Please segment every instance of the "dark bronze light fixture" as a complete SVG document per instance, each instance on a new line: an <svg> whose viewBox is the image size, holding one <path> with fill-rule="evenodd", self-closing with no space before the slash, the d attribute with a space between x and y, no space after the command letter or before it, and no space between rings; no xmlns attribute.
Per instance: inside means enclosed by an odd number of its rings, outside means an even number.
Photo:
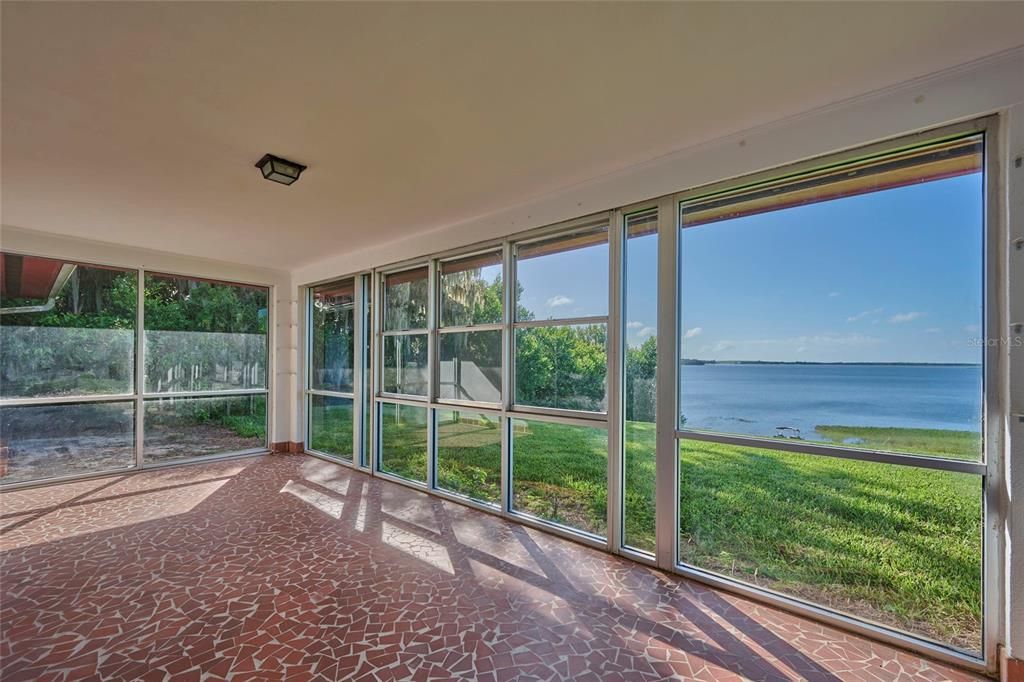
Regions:
<svg viewBox="0 0 1024 682"><path fill-rule="evenodd" d="M261 171L264 178L276 182L287 185L294 183L298 179L300 174L308 167L270 154L266 154L255 164Z"/></svg>

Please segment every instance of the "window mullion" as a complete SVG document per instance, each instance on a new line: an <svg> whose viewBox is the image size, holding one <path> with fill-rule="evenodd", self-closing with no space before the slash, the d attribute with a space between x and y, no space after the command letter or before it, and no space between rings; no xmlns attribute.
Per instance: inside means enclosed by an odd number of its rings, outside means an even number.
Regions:
<svg viewBox="0 0 1024 682"><path fill-rule="evenodd" d="M144 433L145 353L145 270L141 267L137 272L137 281L135 351L136 360L135 377L135 461L134 468L138 469L143 466Z"/></svg>
<svg viewBox="0 0 1024 682"><path fill-rule="evenodd" d="M679 351L678 308L679 255L677 244L677 209L675 200L669 197L659 201L658 222L658 294L656 393L658 407L656 411L655 516L656 556L658 566L665 569L673 568L677 562L679 459L675 435L678 410L678 355Z"/></svg>
<svg viewBox="0 0 1024 682"><path fill-rule="evenodd" d="M607 537L609 551L617 553L622 545L623 529L623 483L622 479L623 463L623 383L624 365L623 360L624 328L622 314L624 291L623 272L624 236L622 211L613 211L609 229L609 289L606 357L608 438L607 477Z"/></svg>

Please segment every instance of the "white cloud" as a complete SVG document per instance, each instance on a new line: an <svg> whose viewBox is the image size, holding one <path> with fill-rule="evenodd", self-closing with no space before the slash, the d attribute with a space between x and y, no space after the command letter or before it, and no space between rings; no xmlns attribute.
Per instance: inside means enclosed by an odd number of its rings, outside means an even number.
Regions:
<svg viewBox="0 0 1024 682"><path fill-rule="evenodd" d="M701 334L704 330L700 327L695 327L686 331L683 338L689 339L693 338Z"/></svg>
<svg viewBox="0 0 1024 682"><path fill-rule="evenodd" d="M807 350L806 346L801 346L796 349L797 354L798 353L803 353Z"/></svg>
<svg viewBox="0 0 1024 682"><path fill-rule="evenodd" d="M639 338L646 338L655 335L657 330L653 327L644 327L637 332L636 335Z"/></svg>
<svg viewBox="0 0 1024 682"><path fill-rule="evenodd" d="M847 322L854 322L864 318L871 315L876 315L882 313L884 309L882 307L873 309L861 312L855 315L850 316L847 318Z"/></svg>
<svg viewBox="0 0 1024 682"><path fill-rule="evenodd" d="M828 293L828 297L833 298L838 297L840 296L840 292L835 291Z"/></svg>
<svg viewBox="0 0 1024 682"><path fill-rule="evenodd" d="M573 303L573 299L570 298L563 295L557 295L547 300L547 305L550 307L556 307L566 305Z"/></svg>
<svg viewBox="0 0 1024 682"><path fill-rule="evenodd" d="M914 312L900 313L896 314L889 318L890 323L894 323L894 324L907 322L915 320L925 316L927 313L915 311Z"/></svg>
<svg viewBox="0 0 1024 682"><path fill-rule="evenodd" d="M924 330L926 333L933 334L939 333L942 331L941 328L933 327L931 327Z"/></svg>
<svg viewBox="0 0 1024 682"><path fill-rule="evenodd" d="M642 328L645 326L643 322L637 321L629 321L626 326L629 328L636 329Z"/></svg>
<svg viewBox="0 0 1024 682"><path fill-rule="evenodd" d="M974 334L979 333L980 329L978 325L967 325L964 329L967 333Z"/></svg>

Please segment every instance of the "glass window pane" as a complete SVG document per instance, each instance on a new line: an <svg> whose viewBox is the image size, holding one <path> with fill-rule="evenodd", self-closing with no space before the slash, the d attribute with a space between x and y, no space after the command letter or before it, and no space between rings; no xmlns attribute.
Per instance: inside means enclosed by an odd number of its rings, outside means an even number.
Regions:
<svg viewBox="0 0 1024 682"><path fill-rule="evenodd" d="M499 403L501 399L501 349L502 334L500 330L473 332L452 332L439 334L440 359L439 396L443 398L492 403Z"/></svg>
<svg viewBox="0 0 1024 682"><path fill-rule="evenodd" d="M500 251L440 263L441 295L441 307L440 326L463 326L501 323L503 309L502 260Z"/></svg>
<svg viewBox="0 0 1024 682"><path fill-rule="evenodd" d="M925 469L682 440L680 447L680 557L683 562L970 650L981 650L981 564L982 482L979 476Z"/></svg>
<svg viewBox="0 0 1024 682"><path fill-rule="evenodd" d="M311 295L311 328L310 389L325 390L349 393L353 392L353 380L355 309L355 283L350 279L332 284L313 288Z"/></svg>
<svg viewBox="0 0 1024 682"><path fill-rule="evenodd" d="M606 345L607 329L605 324L592 324L526 328L515 329L515 403L521 405L601 412L606 411L606 382L607 364Z"/></svg>
<svg viewBox="0 0 1024 682"><path fill-rule="evenodd" d="M427 334L407 334L383 337L384 350L383 383L382 390L387 393L426 396L428 387L427 356Z"/></svg>
<svg viewBox="0 0 1024 682"><path fill-rule="evenodd" d="M145 294L146 391L153 393L266 388L267 356L268 290L263 288L160 275L146 275Z"/></svg>
<svg viewBox="0 0 1024 682"><path fill-rule="evenodd" d="M427 325L428 291L428 268L422 267L411 270L385 275L385 312L384 331L418 329L425 329Z"/></svg>
<svg viewBox="0 0 1024 682"><path fill-rule="evenodd" d="M624 516L623 545L653 553L655 549L655 428L656 405L658 242L656 210L626 217L625 270L625 292L623 316L625 323L624 437L623 454L624 459L623 512Z"/></svg>
<svg viewBox="0 0 1024 682"><path fill-rule="evenodd" d="M596 230L564 235L544 241L518 245L516 252L516 302L515 320L519 321L572 318L607 315L609 286L608 273L609 259L607 225Z"/></svg>
<svg viewBox="0 0 1024 682"><path fill-rule="evenodd" d="M3 351L0 372L0 398L112 394L133 393L137 293L137 272L74 264L65 261L0 253L0 347Z"/></svg>
<svg viewBox="0 0 1024 682"><path fill-rule="evenodd" d="M681 273L682 358L680 380L680 421L689 429L841 444L858 447L977 460L981 455L982 394L983 138L974 136L864 160L686 204L682 206Z"/></svg>
<svg viewBox="0 0 1024 682"><path fill-rule="evenodd" d="M427 408L423 407L389 403L380 403L381 450L380 455L380 470L411 480L425 483L427 470Z"/></svg>
<svg viewBox="0 0 1024 682"><path fill-rule="evenodd" d="M579 426L515 418L512 422L512 506L514 510L565 526L603 537L607 527L607 431L602 428Z"/></svg>
<svg viewBox="0 0 1024 682"><path fill-rule="evenodd" d="M309 445L310 449L351 461L353 449L353 403L352 399L329 396L310 395L310 428Z"/></svg>
<svg viewBox="0 0 1024 682"><path fill-rule="evenodd" d="M135 464L134 402L122 402L0 407L0 482L7 484L64 476L89 474L115 469L131 468Z"/></svg>
<svg viewBox="0 0 1024 682"><path fill-rule="evenodd" d="M483 502L496 505L500 503L502 434L499 417L480 413L450 410L437 410L437 487Z"/></svg>
<svg viewBox="0 0 1024 682"><path fill-rule="evenodd" d="M257 395L189 398L158 398L145 400L144 457L147 462L157 462L261 448L266 448L266 395Z"/></svg>

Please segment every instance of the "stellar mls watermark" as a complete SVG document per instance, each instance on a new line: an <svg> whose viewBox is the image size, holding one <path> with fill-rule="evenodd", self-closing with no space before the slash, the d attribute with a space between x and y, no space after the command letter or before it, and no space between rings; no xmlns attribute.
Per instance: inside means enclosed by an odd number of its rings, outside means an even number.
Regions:
<svg viewBox="0 0 1024 682"><path fill-rule="evenodd" d="M995 337L991 338L983 337L972 337L967 340L967 346L974 348L986 347L987 348L1005 347L1012 348L1019 348L1024 347L1024 335L1011 335L1013 336Z"/></svg>

